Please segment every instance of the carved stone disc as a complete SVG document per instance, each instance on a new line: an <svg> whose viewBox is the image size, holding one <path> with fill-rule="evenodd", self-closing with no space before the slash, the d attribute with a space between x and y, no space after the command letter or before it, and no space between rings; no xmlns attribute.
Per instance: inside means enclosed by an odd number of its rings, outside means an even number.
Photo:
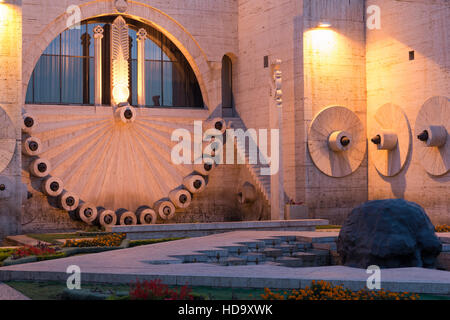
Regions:
<svg viewBox="0 0 450 320"><path fill-rule="evenodd" d="M419 161L428 173L435 176L440 176L446 174L450 169L450 139L449 135L450 129L450 102L448 97L436 96L427 100L422 106L416 119L415 128L415 135L414 139ZM439 147L428 146L425 142L418 140L417 136L431 126L441 126L445 127L447 134L446 143Z"/></svg>
<svg viewBox="0 0 450 320"><path fill-rule="evenodd" d="M0 107L0 173L8 166L14 155L15 148L16 144L15 133L15 128L12 121L8 115L2 107Z"/></svg>
<svg viewBox="0 0 450 320"><path fill-rule="evenodd" d="M340 106L330 106L319 112L313 120L309 131L308 142L308 148L313 162L320 171L329 176L336 177L343 177L351 174L359 167L364 157L366 150L366 143L364 127L357 115L347 108ZM334 151L329 146L330 135L338 131L346 132L350 141L340 152Z"/></svg>
<svg viewBox="0 0 450 320"><path fill-rule="evenodd" d="M404 112L399 106L388 103L378 108L375 113L373 121L370 122L370 126L368 138L369 140L369 157L379 173L385 176L394 176L401 171L405 164L409 153L411 141L411 132L408 120ZM395 133L397 137L397 145L391 150L379 150L378 146L370 141L373 138L378 135L382 135L385 130Z"/></svg>

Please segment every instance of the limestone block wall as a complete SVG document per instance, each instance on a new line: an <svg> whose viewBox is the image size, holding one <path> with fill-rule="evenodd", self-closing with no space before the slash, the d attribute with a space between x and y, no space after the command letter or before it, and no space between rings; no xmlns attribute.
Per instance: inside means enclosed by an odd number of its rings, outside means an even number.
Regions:
<svg viewBox="0 0 450 320"><path fill-rule="evenodd" d="M367 30L367 120L369 129L373 124L374 114L379 107L386 103L392 103L402 108L406 114L413 134L417 116L421 107L426 100L434 96L443 96L450 97L450 32L450 9L449 2L445 0L427 1L418 1L368 0L366 5L378 5L381 11L381 30ZM423 206L434 224L450 223L450 173L440 176L430 176L419 162L420 156L415 146L417 138L412 135L413 142L409 156L402 171L394 177L385 177L379 174L373 164L373 159L369 158L368 179L368 189L369 199L400 198L416 202ZM414 60L409 59L409 51L414 51Z"/></svg>
<svg viewBox="0 0 450 320"><path fill-rule="evenodd" d="M6 113L14 126L18 123L21 116L22 78L22 67L21 63L22 47L22 9L20 5L16 4L2 4L0 8L0 106ZM16 147L12 159L5 159L10 161L7 167L0 172L0 177L6 177L11 180L13 189L8 198L4 199L0 199L0 239L9 234L15 234L20 232L20 216L22 191L21 184L21 172L20 168L21 154L21 125L15 126ZM0 129L2 135L6 130L6 121L0 124Z"/></svg>
<svg viewBox="0 0 450 320"><path fill-rule="evenodd" d="M354 112L365 125L366 117L365 66L365 40L364 1L354 0L347 1L335 0L305 0L303 10L304 16L303 29L304 81L304 125L305 129L309 128L312 120L323 108L333 105L343 106ZM342 223L352 208L367 200L367 156L363 161L360 167L354 172L346 177L340 178L329 177L318 170L312 162L307 150L303 168L306 172L306 200L311 218L322 218L329 219L331 223ZM316 29L320 22L328 22L332 27L321 29Z"/></svg>
<svg viewBox="0 0 450 320"><path fill-rule="evenodd" d="M284 187L287 198L297 201L305 201L305 177L304 170L305 142L303 116L303 60L302 41L303 19L303 1L251 0L240 0L238 10L238 49L237 58L234 65L234 75L233 84L237 111L247 128L260 129L271 129L271 112L274 108L274 92L271 92L272 71L270 65L275 59L281 59L283 102L283 162L280 166L284 171ZM264 67L264 56L268 57L268 66Z"/></svg>

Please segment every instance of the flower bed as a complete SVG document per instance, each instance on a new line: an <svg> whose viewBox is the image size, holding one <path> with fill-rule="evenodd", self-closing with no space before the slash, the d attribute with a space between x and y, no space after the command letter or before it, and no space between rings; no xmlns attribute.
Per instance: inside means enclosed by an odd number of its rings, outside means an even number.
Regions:
<svg viewBox="0 0 450 320"><path fill-rule="evenodd" d="M439 225L435 226L435 232L450 232L450 226L445 224L443 225Z"/></svg>
<svg viewBox="0 0 450 320"><path fill-rule="evenodd" d="M39 246L27 246L29 245L15 249L12 253L12 255L11 255L13 259L18 259L30 256L42 256L42 257L55 254L58 251L54 248L50 248L52 247L37 245Z"/></svg>
<svg viewBox="0 0 450 320"><path fill-rule="evenodd" d="M150 281L144 280L142 283L138 280L130 285L130 290L129 295L131 300L193 300L194 298L191 294L191 289L186 285L180 288L180 290L178 291L171 289L166 285L162 283L161 279L158 279Z"/></svg>
<svg viewBox="0 0 450 320"><path fill-rule="evenodd" d="M293 290L289 292L285 291L282 294L274 292L267 288L265 288L265 293L260 296L265 300L418 300L420 295L406 292L398 293L382 290L365 290L353 291L342 286L335 286L325 281L314 281L313 279L311 287L306 286L305 289Z"/></svg>
<svg viewBox="0 0 450 320"><path fill-rule="evenodd" d="M124 239L125 239L126 235L125 233L117 234L116 233L107 235L97 236L93 239L68 240L67 239L63 247L119 247Z"/></svg>

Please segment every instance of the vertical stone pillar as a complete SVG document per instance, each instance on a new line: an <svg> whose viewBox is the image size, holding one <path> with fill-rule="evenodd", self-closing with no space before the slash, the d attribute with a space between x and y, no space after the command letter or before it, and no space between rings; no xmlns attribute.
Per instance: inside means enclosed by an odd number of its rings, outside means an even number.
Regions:
<svg viewBox="0 0 450 320"><path fill-rule="evenodd" d="M271 220L284 220L284 211L285 203L284 194L283 155L282 157L283 149L283 136L282 123L283 119L282 114L282 74L280 68L281 64L281 60L278 59L273 62L271 70L272 72L271 76L272 86L274 92L273 101L269 103L270 109L269 113L270 117L271 129L279 129L279 135L278 147L279 160L279 167L278 172L274 172L271 176Z"/></svg>
<svg viewBox="0 0 450 320"><path fill-rule="evenodd" d="M12 159L8 159L7 165L0 173L0 178L11 181L9 193L0 198L0 240L8 235L18 234L21 230L22 196L24 194L21 181L21 142L22 94L22 10L21 1L9 1L7 2L0 2L0 106L4 111L9 121L0 121L0 134L5 133L4 126L9 122L12 126L12 141L16 140L16 147Z"/></svg>
<svg viewBox="0 0 450 320"><path fill-rule="evenodd" d="M102 46L101 44L103 36L104 29L99 25L94 28L94 70L94 95L95 105L98 106L102 104Z"/></svg>
<svg viewBox="0 0 450 320"><path fill-rule="evenodd" d="M147 35L146 29L140 28L137 34L137 86L138 106L143 108L146 104L145 87L145 42Z"/></svg>

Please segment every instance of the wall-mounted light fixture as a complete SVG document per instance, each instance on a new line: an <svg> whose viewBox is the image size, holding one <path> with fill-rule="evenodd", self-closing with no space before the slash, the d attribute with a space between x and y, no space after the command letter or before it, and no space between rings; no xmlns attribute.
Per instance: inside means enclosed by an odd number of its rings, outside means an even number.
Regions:
<svg viewBox="0 0 450 320"><path fill-rule="evenodd" d="M322 21L316 26L319 28L329 28L331 27L331 23L326 21Z"/></svg>

